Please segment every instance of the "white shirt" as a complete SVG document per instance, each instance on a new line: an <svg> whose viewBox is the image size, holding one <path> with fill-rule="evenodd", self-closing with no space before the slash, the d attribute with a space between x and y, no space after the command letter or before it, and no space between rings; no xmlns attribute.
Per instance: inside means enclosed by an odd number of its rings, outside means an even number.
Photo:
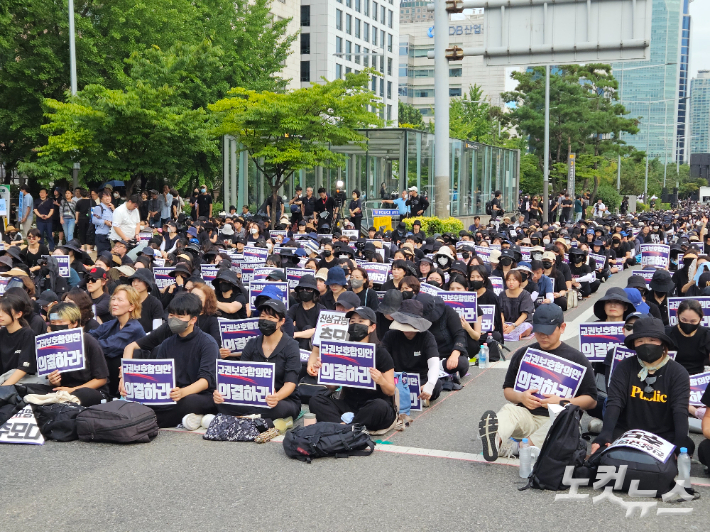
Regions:
<svg viewBox="0 0 710 532"><path fill-rule="evenodd" d="M116 227L120 228L127 239L133 239L135 236L137 227L140 223L140 216L139 209L137 208L131 211L127 210L126 202L115 209L113 216L112 226L110 234L110 240L121 240L122 238L115 230Z"/></svg>
<svg viewBox="0 0 710 532"><path fill-rule="evenodd" d="M594 209L594 215L595 217L599 216L603 216L604 211L606 211L606 206L602 203L596 203Z"/></svg>

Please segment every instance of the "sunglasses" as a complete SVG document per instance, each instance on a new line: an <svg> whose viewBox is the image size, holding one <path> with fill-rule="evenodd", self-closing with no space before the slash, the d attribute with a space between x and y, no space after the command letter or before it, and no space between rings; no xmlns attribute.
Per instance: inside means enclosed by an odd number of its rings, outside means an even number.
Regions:
<svg viewBox="0 0 710 532"><path fill-rule="evenodd" d="M644 380L644 384L645 382L646 386L644 389L644 393L654 393L655 389L653 387L653 383L654 385L658 377L654 376L647 376Z"/></svg>
<svg viewBox="0 0 710 532"><path fill-rule="evenodd" d="M633 329L633 323L629 324L625 324L624 326L624 329L627 331L632 331Z"/></svg>

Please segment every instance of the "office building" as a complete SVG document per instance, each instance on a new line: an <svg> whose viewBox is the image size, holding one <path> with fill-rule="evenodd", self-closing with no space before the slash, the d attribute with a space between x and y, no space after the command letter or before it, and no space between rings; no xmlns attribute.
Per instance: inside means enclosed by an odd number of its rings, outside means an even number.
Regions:
<svg viewBox="0 0 710 532"><path fill-rule="evenodd" d="M300 30L300 3L294 0L275 0L270 7L270 11L276 21L280 21L286 19L291 19L287 28L287 35L294 35ZM299 44L297 39L291 46L290 54L285 61L283 68L280 74L282 78L288 80L287 86L287 90L293 90L301 87L300 78L300 63Z"/></svg>
<svg viewBox="0 0 710 532"><path fill-rule="evenodd" d="M689 12L689 3L693 0L683 0L683 11L681 33L679 75L679 92L677 122L676 159L682 162L687 161L686 154L686 145L689 143L686 135L687 125L687 110L689 106L689 69L690 47L690 32L691 18Z"/></svg>
<svg viewBox="0 0 710 532"><path fill-rule="evenodd" d="M306 87L312 82L318 82L323 78L330 80L342 78L349 72L358 72L367 67L374 67L380 73L371 77L371 88L384 104L380 114L388 126L397 125L397 45L399 41L399 4L394 0L302 0L300 23L301 27L300 44L300 76L301 86Z"/></svg>
<svg viewBox="0 0 710 532"><path fill-rule="evenodd" d="M698 72L698 77L691 80L690 118L688 126L689 136L690 156L697 154L705 154L710 153L710 70L702 70Z"/></svg>
<svg viewBox="0 0 710 532"><path fill-rule="evenodd" d="M430 22L415 22L402 25L400 29L399 76L399 100L418 108L426 120L431 120L433 116L434 96L434 61L427 58L427 52L434 50L434 28ZM460 97L468 92L470 87L475 84L479 85L492 105L503 106L499 94L505 90L505 66L484 66L483 57L477 57L466 57L461 61L450 61L449 66L449 97ZM449 46L472 47L484 46L484 29L483 14L464 15L461 20L451 20L449 24Z"/></svg>
<svg viewBox="0 0 710 532"><path fill-rule="evenodd" d="M675 162L678 134L678 103L682 57L681 43L683 15L686 0L653 0L652 22L649 61L636 61L613 64L613 73L619 84L619 92L620 100L629 112L629 117L640 118L639 131L634 135L622 135L622 139L628 144L641 151L648 151L650 158L657 158L662 162ZM688 46L684 46L687 64Z"/></svg>
<svg viewBox="0 0 710 532"><path fill-rule="evenodd" d="M409 1L403 0L400 5L400 24L419 22L425 22L430 21L433 25L434 17L434 11L428 11L427 6L429 2L419 0L417 1Z"/></svg>

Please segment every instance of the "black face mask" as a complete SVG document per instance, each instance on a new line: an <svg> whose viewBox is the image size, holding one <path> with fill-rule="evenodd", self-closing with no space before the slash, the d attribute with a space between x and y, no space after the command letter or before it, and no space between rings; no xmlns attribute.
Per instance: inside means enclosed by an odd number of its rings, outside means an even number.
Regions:
<svg viewBox="0 0 710 532"><path fill-rule="evenodd" d="M298 299L303 302L309 302L313 300L315 295L313 291L309 290L301 290L297 292L298 298Z"/></svg>
<svg viewBox="0 0 710 532"><path fill-rule="evenodd" d="M544 270L545 269L549 269L552 268L553 263L549 261L544 261L542 262Z"/></svg>
<svg viewBox="0 0 710 532"><path fill-rule="evenodd" d="M427 281L427 285L428 284L435 287L440 287L441 285L442 284L437 281L431 280L432 281Z"/></svg>
<svg viewBox="0 0 710 532"><path fill-rule="evenodd" d="M654 296L655 294L656 298L661 299L665 298L667 294L664 292L654 291Z"/></svg>
<svg viewBox="0 0 710 532"><path fill-rule="evenodd" d="M414 296L414 292L412 291L403 291L402 294L403 301L404 300L412 299Z"/></svg>
<svg viewBox="0 0 710 532"><path fill-rule="evenodd" d="M463 251L462 256L465 259L469 259L470 257L470 256L469 252L464 252Z"/></svg>
<svg viewBox="0 0 710 532"><path fill-rule="evenodd" d="M367 325L358 323L353 323L348 326L349 341L358 342L367 337L369 333Z"/></svg>
<svg viewBox="0 0 710 532"><path fill-rule="evenodd" d="M474 281L470 281L470 286L476 291L480 289L484 286L484 281L482 280L472 280Z"/></svg>
<svg viewBox="0 0 710 532"><path fill-rule="evenodd" d="M276 332L277 327L277 323L273 321L265 319L259 319L258 323L258 327L261 333L265 336L270 336Z"/></svg>
<svg viewBox="0 0 710 532"><path fill-rule="evenodd" d="M64 330L68 330L70 326L68 325L50 325L52 332L62 331Z"/></svg>
<svg viewBox="0 0 710 532"><path fill-rule="evenodd" d="M501 265L506 266L506 267L511 265L513 261L512 260L510 257L502 257L499 262L500 262Z"/></svg>
<svg viewBox="0 0 710 532"><path fill-rule="evenodd" d="M642 361L647 363L651 363L657 361L662 357L664 349L662 345L650 344L643 344L635 348L637 357Z"/></svg>
<svg viewBox="0 0 710 532"><path fill-rule="evenodd" d="M220 282L219 285L219 290L224 293L229 291L233 289L233 287L232 285L228 283Z"/></svg>
<svg viewBox="0 0 710 532"><path fill-rule="evenodd" d="M323 256L326 257L330 257L332 254L333 253L329 250L324 250L323 252Z"/></svg>
<svg viewBox="0 0 710 532"><path fill-rule="evenodd" d="M691 334L695 331L697 330L701 323L693 324L688 323L680 322L680 320L678 324L680 328L685 334Z"/></svg>

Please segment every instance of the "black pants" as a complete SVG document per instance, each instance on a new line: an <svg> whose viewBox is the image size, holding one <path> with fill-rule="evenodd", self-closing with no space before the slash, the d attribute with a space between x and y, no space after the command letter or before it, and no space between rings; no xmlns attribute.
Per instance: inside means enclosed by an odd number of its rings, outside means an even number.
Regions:
<svg viewBox="0 0 710 532"><path fill-rule="evenodd" d="M704 439L698 446L698 460L707 467L710 468L710 440Z"/></svg>
<svg viewBox="0 0 710 532"><path fill-rule="evenodd" d="M177 426L185 415L190 414L196 414L200 415L211 414L216 414L217 410L213 401L212 392L208 391L204 391L197 394L189 395L179 401L174 405L148 405L155 411L159 427L164 428Z"/></svg>
<svg viewBox="0 0 710 532"><path fill-rule="evenodd" d="M322 394L312 397L309 403L310 412L315 414L317 421L340 423L342 414L352 411L355 415L352 423L362 425L372 431L386 429L394 423L396 414L392 403L380 398L370 400L357 410L344 400L336 399Z"/></svg>
<svg viewBox="0 0 710 532"><path fill-rule="evenodd" d="M290 417L296 418L300 414L301 404L300 400L292 396L280 401L279 401L275 408L264 408L249 406L225 404L224 403L216 405L218 412L227 415L238 416L256 414L261 414L262 418L271 420Z"/></svg>
<svg viewBox="0 0 710 532"><path fill-rule="evenodd" d="M560 307L563 311L566 311L568 306L567 296L566 295L563 297L559 297L554 299L554 303Z"/></svg>
<svg viewBox="0 0 710 532"><path fill-rule="evenodd" d="M114 398L119 396L118 386L119 384L119 372L121 365L121 356L110 358L106 358L109 374L109 380L108 384L109 388L109 393L110 397Z"/></svg>
<svg viewBox="0 0 710 532"><path fill-rule="evenodd" d="M90 388L81 387L70 393L80 400L81 406L88 407L100 404L105 397L100 391ZM52 386L41 384L29 384L24 387L16 388L19 394L23 390L27 394L36 394L43 395L55 393Z"/></svg>
<svg viewBox="0 0 710 532"><path fill-rule="evenodd" d="M457 367L453 370L449 370L447 366L448 357L443 361L443 365L444 371L451 375L455 374L458 371L460 378L463 378L469 370L470 363L468 357L460 354Z"/></svg>
<svg viewBox="0 0 710 532"><path fill-rule="evenodd" d="M362 216L358 216L356 217L352 217L350 218L351 224L352 222L355 227L355 229L359 232L361 228Z"/></svg>
<svg viewBox="0 0 710 532"><path fill-rule="evenodd" d="M97 254L103 253L101 252L105 251L111 251L111 245L107 234L96 234L95 239Z"/></svg>
<svg viewBox="0 0 710 532"><path fill-rule="evenodd" d="M443 384L441 380L438 378L431 396L430 401L434 401L434 400L438 399L441 393ZM425 379L426 375L422 376L420 374L420 390L422 390L427 381Z"/></svg>

